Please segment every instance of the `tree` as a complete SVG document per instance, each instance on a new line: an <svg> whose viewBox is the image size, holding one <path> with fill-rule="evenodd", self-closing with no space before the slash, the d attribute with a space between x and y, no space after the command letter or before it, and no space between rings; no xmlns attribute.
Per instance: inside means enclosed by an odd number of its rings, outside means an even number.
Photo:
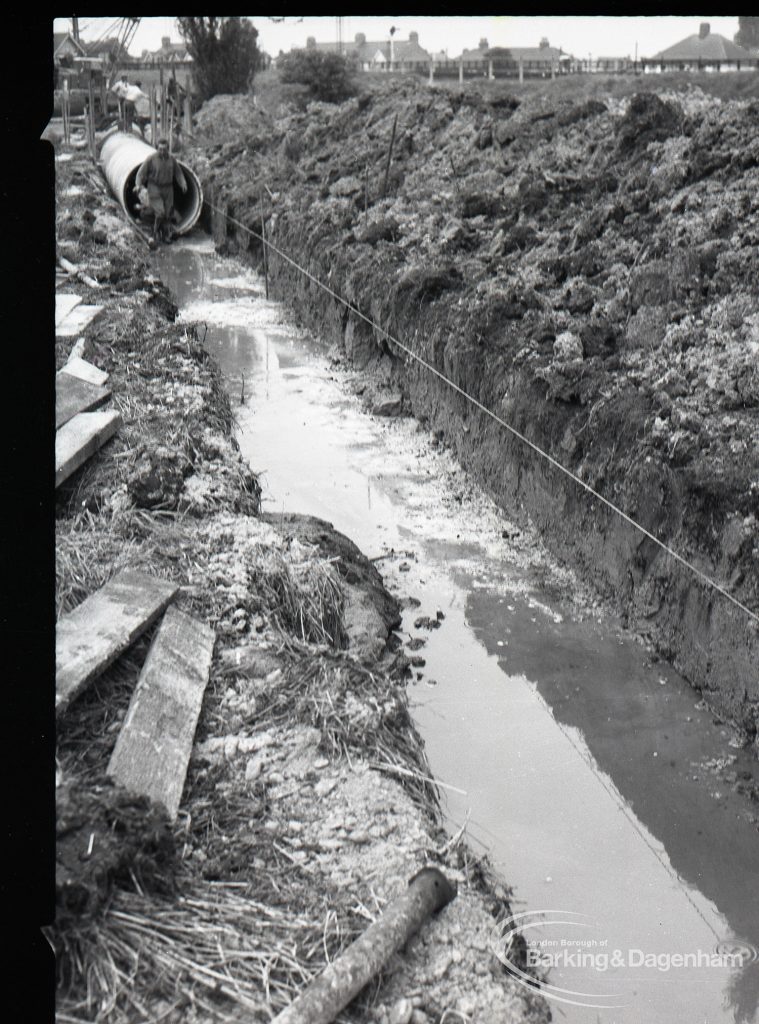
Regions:
<svg viewBox="0 0 759 1024"><path fill-rule="evenodd" d="M346 58L340 54L311 50L292 50L279 59L277 65L282 83L307 85L311 93L316 99L328 102L339 102L355 94L356 88L350 72L350 66Z"/></svg>
<svg viewBox="0 0 759 1024"><path fill-rule="evenodd" d="M735 43L747 48L759 48L759 17L753 16L739 16L739 29L734 38Z"/></svg>
<svg viewBox="0 0 759 1024"><path fill-rule="evenodd" d="M195 64L194 73L195 85L202 102L219 93L242 93L249 89L259 61L259 52L257 43L258 31L247 18L237 17L178 17L177 21L180 33Z"/></svg>

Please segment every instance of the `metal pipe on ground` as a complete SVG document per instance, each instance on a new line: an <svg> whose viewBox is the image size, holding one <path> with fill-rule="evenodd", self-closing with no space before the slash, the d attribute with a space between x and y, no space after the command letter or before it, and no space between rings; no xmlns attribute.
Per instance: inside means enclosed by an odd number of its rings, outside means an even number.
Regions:
<svg viewBox="0 0 759 1024"><path fill-rule="evenodd" d="M116 131L105 139L100 150L100 162L109 186L132 222L139 224L138 201L133 191L138 170L147 158L156 152L155 148L144 142L135 135ZM186 163L178 161L187 182L187 192L183 193L175 187L174 203L178 221L173 225L177 234L185 234L195 226L201 214L203 202L202 188L198 177Z"/></svg>

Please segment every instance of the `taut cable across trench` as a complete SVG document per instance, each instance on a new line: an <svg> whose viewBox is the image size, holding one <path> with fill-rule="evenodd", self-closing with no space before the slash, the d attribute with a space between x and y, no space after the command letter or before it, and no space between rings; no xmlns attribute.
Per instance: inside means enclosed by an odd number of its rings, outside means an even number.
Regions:
<svg viewBox="0 0 759 1024"><path fill-rule="evenodd" d="M504 428L650 540L666 553L759 624L759 616L713 579L631 517L606 497L601 494L493 411L463 389L441 371L405 345L366 315L362 311L292 258L267 238L228 214L206 199L206 205L228 221L258 240L339 302L423 367Z"/></svg>

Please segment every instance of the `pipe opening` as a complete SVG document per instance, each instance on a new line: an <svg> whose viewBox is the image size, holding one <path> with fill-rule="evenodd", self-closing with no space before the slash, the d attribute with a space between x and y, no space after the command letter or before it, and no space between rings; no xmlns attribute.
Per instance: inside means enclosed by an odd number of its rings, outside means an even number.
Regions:
<svg viewBox="0 0 759 1024"><path fill-rule="evenodd" d="M114 133L104 140L100 154L100 159L103 171L114 194L130 218L137 224L152 225L153 216L148 206L144 211L134 190L137 174L144 160L156 152L154 148L135 136L125 133ZM175 231L183 235L194 227L200 216L203 204L202 188L198 177L186 163L178 160L187 184L187 192L183 193L175 185L173 222Z"/></svg>
<svg viewBox="0 0 759 1024"><path fill-rule="evenodd" d="M174 186L174 207L172 219L176 231L180 234L187 232L197 221L203 201L200 183L195 175L185 163L178 161L187 182L187 193L182 193L178 186ZM153 214L148 207L143 209L140 205L138 196L134 192L139 165L126 177L125 186L124 206L127 213L135 222L150 226L153 220Z"/></svg>

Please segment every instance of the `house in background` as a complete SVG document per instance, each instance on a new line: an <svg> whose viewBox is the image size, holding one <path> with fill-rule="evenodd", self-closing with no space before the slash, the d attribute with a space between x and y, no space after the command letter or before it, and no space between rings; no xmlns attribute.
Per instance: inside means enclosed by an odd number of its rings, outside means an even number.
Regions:
<svg viewBox="0 0 759 1024"><path fill-rule="evenodd" d="M404 72L431 75L431 79L457 77L461 80L484 77L550 77L557 74L567 74L572 68L573 58L559 48L551 47L547 39L542 39L538 47L491 48L487 39L482 37L476 49L464 50L458 57L450 58L447 49L432 54L421 46L418 32L410 32L408 40L400 40L392 36L387 40L369 41L363 33L356 34L353 41L339 42L318 42L313 36L307 39L305 50L329 53L342 53L361 71Z"/></svg>
<svg viewBox="0 0 759 1024"><path fill-rule="evenodd" d="M570 69L572 59L570 55L565 53L559 48L551 47L547 38L542 38L538 47L509 47L510 60L504 65L504 71L508 74L519 73L520 66L525 77L549 77L553 74L566 74ZM497 64L493 71L498 78Z"/></svg>
<svg viewBox="0 0 759 1024"><path fill-rule="evenodd" d="M428 51L420 46L418 33L410 32L408 40L395 39L393 35L387 40L369 41L363 33L356 34L353 41L347 41L341 44L336 43L318 43L313 36L307 39L306 50L315 50L328 53L342 53L362 71L397 71L406 72L421 71L426 73L431 57Z"/></svg>
<svg viewBox="0 0 759 1024"><path fill-rule="evenodd" d="M364 70L409 71L425 70L429 67L430 53L420 46L418 33L410 32L408 40L396 40L391 36L389 41L371 45L376 48L370 64Z"/></svg>
<svg viewBox="0 0 759 1024"><path fill-rule="evenodd" d="M153 51L143 50L139 62L147 66L151 65L166 67L184 65L193 62L185 43L181 42L172 43L169 36L163 36L160 49Z"/></svg>
<svg viewBox="0 0 759 1024"><path fill-rule="evenodd" d="M85 46L70 33L53 33L54 89L59 90L64 88L64 80L68 88L72 88L79 83L79 65L76 63L86 57L87 52Z"/></svg>
<svg viewBox="0 0 759 1024"><path fill-rule="evenodd" d="M65 64L76 57L84 57L87 53L85 46L70 33L54 33L53 40L53 58L56 65Z"/></svg>
<svg viewBox="0 0 759 1024"><path fill-rule="evenodd" d="M487 39L482 37L477 48L463 51L458 58L435 64L435 77L449 77L457 74L460 80L483 77L493 78L516 77L549 77L570 72L572 58L559 48L551 47L547 39L543 38L537 47L490 47Z"/></svg>
<svg viewBox="0 0 759 1024"><path fill-rule="evenodd" d="M649 58L641 61L644 72L690 71L699 70L716 72L756 70L758 63L757 58L744 48L721 35L710 32L710 23L701 23L698 35L694 34Z"/></svg>
<svg viewBox="0 0 759 1024"><path fill-rule="evenodd" d="M481 38L477 48L462 51L461 55L454 60L463 63L464 77L475 77L486 76L488 72L489 60L488 54L489 50L488 40L485 38Z"/></svg>
<svg viewBox="0 0 759 1024"><path fill-rule="evenodd" d="M595 59L592 63L591 70L596 73L609 74L622 74L630 72L634 70L634 63L629 55L625 57L615 57L601 56Z"/></svg>
<svg viewBox="0 0 759 1024"><path fill-rule="evenodd" d="M169 36L164 36L160 48L154 51L143 50L139 58L130 60L127 65L132 80L140 80L145 91L151 84L160 84L174 78L185 92L191 93L193 89L192 79L194 62L184 42L172 42Z"/></svg>

